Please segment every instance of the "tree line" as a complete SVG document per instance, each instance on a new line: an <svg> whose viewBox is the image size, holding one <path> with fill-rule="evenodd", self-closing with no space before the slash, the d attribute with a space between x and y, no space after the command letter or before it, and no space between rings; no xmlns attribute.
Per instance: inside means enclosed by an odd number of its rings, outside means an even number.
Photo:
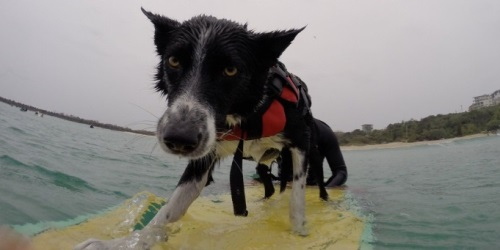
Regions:
<svg viewBox="0 0 500 250"><path fill-rule="evenodd" d="M37 112L42 114L51 116L70 121L85 124L94 127L98 127L106 129L118 131L135 133L147 135L154 135L155 133L150 131L142 130L135 130L125 127L118 126L116 125L103 123L93 120L85 119L71 115L49 111L21 103L1 97L0 96L0 101L13 106L30 111Z"/></svg>
<svg viewBox="0 0 500 250"><path fill-rule="evenodd" d="M480 133L496 133L500 128L500 105L496 105L462 113L454 113L443 115L432 115L422 119L420 121L412 120L399 123L390 124L384 129L367 132L357 129L351 132L344 133L340 132L336 133L339 140L340 145L356 145L379 144L394 142L411 142L437 140L458 137Z"/></svg>

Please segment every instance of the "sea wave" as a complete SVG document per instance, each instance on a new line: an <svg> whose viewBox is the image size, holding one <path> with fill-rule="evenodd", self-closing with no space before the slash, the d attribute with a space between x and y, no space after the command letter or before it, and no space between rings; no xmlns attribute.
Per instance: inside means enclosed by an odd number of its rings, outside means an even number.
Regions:
<svg viewBox="0 0 500 250"><path fill-rule="evenodd" d="M43 166L36 164L28 164L21 161L8 155L2 155L0 158L0 165L2 165L4 170L3 174L12 176L14 178L18 178L24 181L28 181L36 179L41 180L46 183L54 185L68 189L74 192L79 192L85 190L89 190L95 192L99 191L86 181L80 178L58 171L51 170Z"/></svg>
<svg viewBox="0 0 500 250"><path fill-rule="evenodd" d="M10 132L21 134L25 135L28 134L28 133L21 129L17 127L9 126L6 130Z"/></svg>

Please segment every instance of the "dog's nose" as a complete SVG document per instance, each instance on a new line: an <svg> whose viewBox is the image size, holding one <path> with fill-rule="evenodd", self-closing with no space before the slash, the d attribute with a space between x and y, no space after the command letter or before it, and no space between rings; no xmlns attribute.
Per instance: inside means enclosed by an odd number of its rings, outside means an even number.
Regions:
<svg viewBox="0 0 500 250"><path fill-rule="evenodd" d="M201 134L191 133L166 133L163 138L164 143L171 151L175 153L186 154L194 151L197 147L200 141Z"/></svg>

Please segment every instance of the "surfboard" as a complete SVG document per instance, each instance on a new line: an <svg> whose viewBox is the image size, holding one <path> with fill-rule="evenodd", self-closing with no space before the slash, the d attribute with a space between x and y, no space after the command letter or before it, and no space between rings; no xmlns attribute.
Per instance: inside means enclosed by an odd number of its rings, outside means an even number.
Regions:
<svg viewBox="0 0 500 250"><path fill-rule="evenodd" d="M152 249L298 249L360 249L362 236L365 229L365 221L345 203L345 192L339 189L329 190L330 200L326 202L319 199L319 192L317 188L310 187L306 188L306 211L308 236L300 236L292 232L288 214L290 193L289 188L282 194L275 194L270 199L262 200L264 191L262 186L245 186L248 213L247 217L234 217L230 194L203 196L195 200L182 219L167 226L168 242L157 243ZM165 202L165 200L150 193L145 192L138 194L116 207L77 224L61 228L43 231L32 238L32 245L34 249L46 250L55 249L71 249L75 245L89 238L110 239L128 235L134 230L140 229L150 221Z"/></svg>

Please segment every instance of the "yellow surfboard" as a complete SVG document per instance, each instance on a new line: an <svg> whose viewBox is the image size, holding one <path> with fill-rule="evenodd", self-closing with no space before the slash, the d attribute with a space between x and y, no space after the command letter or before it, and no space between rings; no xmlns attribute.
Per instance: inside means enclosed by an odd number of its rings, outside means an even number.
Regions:
<svg viewBox="0 0 500 250"><path fill-rule="evenodd" d="M262 200L264 189L260 186L247 186L245 190L249 217L234 217L230 194L200 197L191 206L183 218L167 227L168 235L168 241L157 244L153 249L293 249L360 249L362 236L366 224L363 219L345 207L344 191L339 189L329 190L330 201L326 202L320 200L317 188L306 188L306 208L308 236L300 236L292 233L288 215L290 192L289 188L282 194L276 194L267 200ZM165 200L150 193L140 193L115 208L78 224L59 229L47 230L33 237L32 242L35 249L45 250L54 249L71 249L76 244L89 238L110 239L130 234L133 230L142 228L156 213Z"/></svg>

